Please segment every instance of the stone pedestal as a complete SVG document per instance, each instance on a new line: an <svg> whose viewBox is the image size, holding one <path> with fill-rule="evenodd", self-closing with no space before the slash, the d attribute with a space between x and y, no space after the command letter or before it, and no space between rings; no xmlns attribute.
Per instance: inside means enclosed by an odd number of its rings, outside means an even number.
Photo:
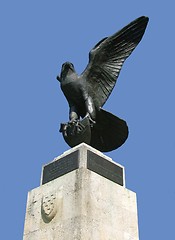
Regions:
<svg viewBox="0 0 175 240"><path fill-rule="evenodd" d="M41 186L29 192L28 196L23 240L138 240L138 228L137 211L136 194L125 188L124 168L100 152L83 143L73 148L43 167L41 181Z"/></svg>

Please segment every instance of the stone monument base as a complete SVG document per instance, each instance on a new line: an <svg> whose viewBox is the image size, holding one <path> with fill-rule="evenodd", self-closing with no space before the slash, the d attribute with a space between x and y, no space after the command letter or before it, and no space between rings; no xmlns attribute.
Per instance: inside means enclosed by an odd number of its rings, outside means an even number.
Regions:
<svg viewBox="0 0 175 240"><path fill-rule="evenodd" d="M23 240L138 240L138 226L137 213L136 194L125 188L124 168L120 165L116 163L109 158L93 148L83 143L66 152L43 167L41 181L41 186L29 192L28 196Z"/></svg>

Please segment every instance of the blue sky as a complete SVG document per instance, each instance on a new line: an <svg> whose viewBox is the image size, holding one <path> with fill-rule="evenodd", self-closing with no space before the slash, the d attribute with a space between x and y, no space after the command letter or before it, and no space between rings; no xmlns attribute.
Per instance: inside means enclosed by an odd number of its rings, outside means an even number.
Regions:
<svg viewBox="0 0 175 240"><path fill-rule="evenodd" d="M174 44L175 40L174 23L174 4L172 0L162 1L118 1L114 0L104 1L97 0L81 1L55 1L35 0L25 1L19 0L13 1L7 0L0 3L0 63L1 67L0 74L0 92L1 118L0 131L1 149L0 153L1 165L0 183L1 187L0 205L1 209L1 239L14 240L22 240L26 205L27 191L39 186L42 165L45 164L69 149L58 130L60 122L65 122L68 118L68 105L59 87L56 77L60 70L62 63L66 61L72 61L78 73L82 72L86 66L90 49L101 39L114 33L139 16L145 15L150 18L149 24L142 41L125 63L123 67L116 86L104 108L127 121L130 132L128 140L122 147L115 151L107 153L113 160L125 166L127 188L137 193L138 204L140 240L157 239L161 240L174 239L175 205L175 179L174 175L175 145L175 112L174 104L175 100L174 93L175 85L174 80Z"/></svg>

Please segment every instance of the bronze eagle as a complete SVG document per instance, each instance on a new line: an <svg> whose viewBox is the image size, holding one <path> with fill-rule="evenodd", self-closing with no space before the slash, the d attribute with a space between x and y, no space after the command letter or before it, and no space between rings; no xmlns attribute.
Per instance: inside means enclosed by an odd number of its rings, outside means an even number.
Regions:
<svg viewBox="0 0 175 240"><path fill-rule="evenodd" d="M60 76L57 76L57 80L59 80L62 90L68 102L70 111L69 112L69 122L61 125L61 131L66 142L72 147L82 142L84 142L103 152L111 151L121 146L126 140L128 136L128 128L125 121L106 111L102 108L112 91L115 85L124 62L136 47L142 38L148 23L148 17L143 16L138 18L111 36L105 38L96 44L89 54L89 62L86 68L81 75L77 75L73 64L69 62L63 63Z"/></svg>

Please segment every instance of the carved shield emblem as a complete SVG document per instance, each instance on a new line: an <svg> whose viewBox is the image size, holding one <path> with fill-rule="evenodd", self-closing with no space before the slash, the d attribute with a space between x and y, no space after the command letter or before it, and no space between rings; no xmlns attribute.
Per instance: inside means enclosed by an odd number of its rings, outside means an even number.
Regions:
<svg viewBox="0 0 175 240"><path fill-rule="evenodd" d="M44 195L41 201L41 212L43 220L47 223L51 221L55 216L57 213L57 197L55 193L51 193L49 194L45 196Z"/></svg>

